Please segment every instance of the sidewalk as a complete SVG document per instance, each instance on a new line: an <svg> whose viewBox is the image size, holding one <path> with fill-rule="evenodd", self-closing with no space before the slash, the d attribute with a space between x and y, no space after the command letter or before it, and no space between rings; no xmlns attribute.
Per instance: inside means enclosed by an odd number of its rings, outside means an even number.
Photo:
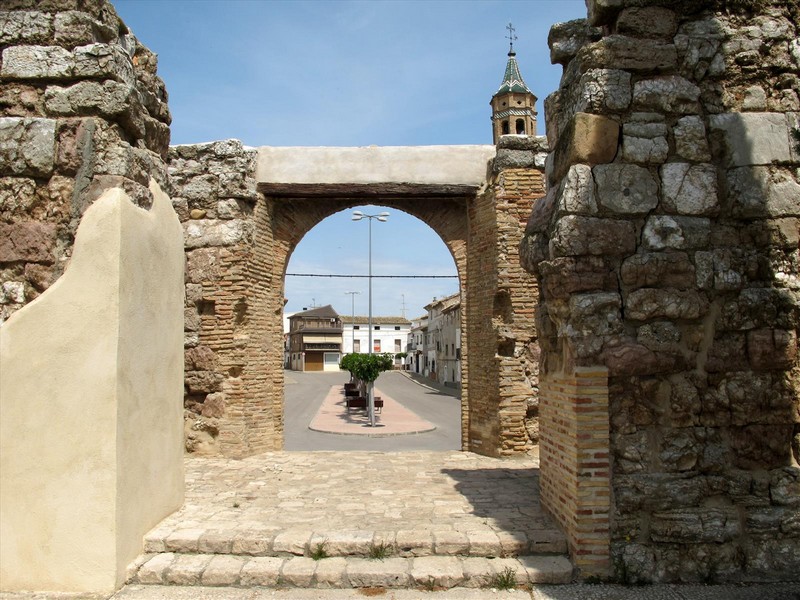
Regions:
<svg viewBox="0 0 800 600"><path fill-rule="evenodd" d="M453 397L460 398L461 394L460 389L443 385L423 375L409 371L401 370L400 373L412 381L422 386Z"/></svg>

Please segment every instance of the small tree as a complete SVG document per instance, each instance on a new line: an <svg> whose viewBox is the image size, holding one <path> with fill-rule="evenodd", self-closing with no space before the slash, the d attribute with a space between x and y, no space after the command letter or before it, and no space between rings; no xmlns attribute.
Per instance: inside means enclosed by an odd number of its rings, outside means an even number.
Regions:
<svg viewBox="0 0 800 600"><path fill-rule="evenodd" d="M347 368L356 378L366 383L372 383L376 380L380 373L393 368L393 358L391 354L386 353L382 354L352 354L348 355Z"/></svg>
<svg viewBox="0 0 800 600"><path fill-rule="evenodd" d="M354 378L366 385L366 390L368 398L370 423L374 427L374 396L373 394L374 382L378 377L380 373L393 368L393 357L390 353L378 354L370 354L352 353L343 357L340 363L340 368L348 370Z"/></svg>
<svg viewBox="0 0 800 600"><path fill-rule="evenodd" d="M354 379L355 377L353 370L354 366L353 366L357 356L357 354L352 353L350 354L345 354L342 358L340 362L340 369L349 371L351 375L351 379Z"/></svg>

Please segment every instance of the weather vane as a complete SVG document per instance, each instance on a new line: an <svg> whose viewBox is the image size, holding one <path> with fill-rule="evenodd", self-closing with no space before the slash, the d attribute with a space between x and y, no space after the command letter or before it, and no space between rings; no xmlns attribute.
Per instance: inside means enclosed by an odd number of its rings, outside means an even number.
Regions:
<svg viewBox="0 0 800 600"><path fill-rule="evenodd" d="M515 32L515 28L513 26L511 22L505 27L510 33L505 37L510 40L510 52L514 51L513 50L513 43L518 39L514 32Z"/></svg>

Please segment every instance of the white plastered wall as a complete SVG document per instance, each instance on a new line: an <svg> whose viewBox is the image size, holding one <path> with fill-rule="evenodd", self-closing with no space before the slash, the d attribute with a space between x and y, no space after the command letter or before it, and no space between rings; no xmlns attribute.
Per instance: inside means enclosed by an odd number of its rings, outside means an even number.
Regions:
<svg viewBox="0 0 800 600"><path fill-rule="evenodd" d="M123 585L127 565L141 552L144 533L182 504L184 487L182 433L183 339L183 233L168 197L154 183L150 184L155 200L150 212L134 206L121 189L109 190L86 211L77 233L71 261L64 275L48 290L0 326L0 589L5 590L108 592Z"/></svg>

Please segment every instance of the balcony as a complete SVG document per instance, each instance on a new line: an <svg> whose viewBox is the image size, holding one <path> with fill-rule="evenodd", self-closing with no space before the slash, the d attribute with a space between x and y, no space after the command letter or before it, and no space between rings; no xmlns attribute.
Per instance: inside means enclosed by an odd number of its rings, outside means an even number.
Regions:
<svg viewBox="0 0 800 600"><path fill-rule="evenodd" d="M303 346L304 351L320 351L322 350L327 351L341 351L341 344L335 343L305 343Z"/></svg>

